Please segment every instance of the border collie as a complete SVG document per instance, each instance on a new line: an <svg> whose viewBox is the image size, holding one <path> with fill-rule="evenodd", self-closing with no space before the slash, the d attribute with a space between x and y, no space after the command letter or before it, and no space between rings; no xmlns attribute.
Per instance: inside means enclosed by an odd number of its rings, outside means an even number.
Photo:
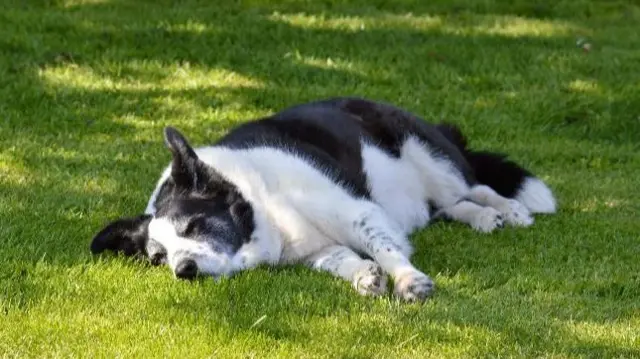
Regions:
<svg viewBox="0 0 640 359"><path fill-rule="evenodd" d="M95 236L90 249L95 254L107 251L146 258L154 265L167 264L177 278L193 279L199 276L226 276L264 264L304 263L313 268L329 272L352 283L356 291L364 295L380 296L387 291L387 274L393 279L395 296L407 301L422 301L434 291L433 281L411 263L412 247L407 237L436 217L464 222L479 232L490 232L504 225L529 227L533 222L532 213L554 213L557 202L548 186L529 172L500 154L470 150L460 130L451 124L432 125L415 115L391 105L360 98L332 98L291 107L273 115L239 125L211 146L194 149L180 132L170 126L164 129L165 142L172 154L172 161L162 174L143 214L133 218L123 218L110 223Z"/></svg>

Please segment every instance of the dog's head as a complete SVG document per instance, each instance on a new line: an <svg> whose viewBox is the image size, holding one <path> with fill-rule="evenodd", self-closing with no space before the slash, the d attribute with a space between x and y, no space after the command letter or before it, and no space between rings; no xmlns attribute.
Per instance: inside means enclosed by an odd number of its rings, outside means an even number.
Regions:
<svg viewBox="0 0 640 359"><path fill-rule="evenodd" d="M199 159L196 153L183 136L175 129L168 126L165 130L165 141L173 156L169 176L158 191L154 206L156 210L153 215L146 214L133 218L120 219L109 224L96 235L91 244L91 251L95 254L107 251L118 252L128 256L146 257L154 265L168 264L177 278L192 279L199 275L217 276L230 274L245 266L246 256L238 256L239 249L251 240L255 225L252 207L237 190L236 187L223 178L216 170Z"/></svg>

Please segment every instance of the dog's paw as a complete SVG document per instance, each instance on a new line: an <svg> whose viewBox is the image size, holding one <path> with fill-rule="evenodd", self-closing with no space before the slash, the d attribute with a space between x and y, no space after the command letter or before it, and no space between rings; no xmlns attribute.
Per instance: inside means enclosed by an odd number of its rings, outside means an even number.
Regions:
<svg viewBox="0 0 640 359"><path fill-rule="evenodd" d="M518 200L508 199L505 205L498 209L502 214L505 222L511 225L524 227L532 225L534 221L531 215L529 210L522 204Z"/></svg>
<svg viewBox="0 0 640 359"><path fill-rule="evenodd" d="M354 274L353 284L357 292L362 295L375 296L379 296L383 294L387 291L387 276L379 265L372 261L366 261L366 264Z"/></svg>
<svg viewBox="0 0 640 359"><path fill-rule="evenodd" d="M395 284L394 294L401 299L409 302L424 301L434 292L434 284L430 277L416 270L411 270L394 278Z"/></svg>
<svg viewBox="0 0 640 359"><path fill-rule="evenodd" d="M503 227L504 223L503 215L497 210L491 207L485 207L478 211L473 220L471 226L476 230L482 232L487 233L491 232L497 228Z"/></svg>

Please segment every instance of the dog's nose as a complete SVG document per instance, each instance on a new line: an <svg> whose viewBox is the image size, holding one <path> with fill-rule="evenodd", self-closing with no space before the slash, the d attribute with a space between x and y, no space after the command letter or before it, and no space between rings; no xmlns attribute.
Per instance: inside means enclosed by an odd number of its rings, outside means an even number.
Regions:
<svg viewBox="0 0 640 359"><path fill-rule="evenodd" d="M187 259L180 262L176 267L175 271L175 275L179 278L184 279L191 280L195 278L198 272L197 263L191 259Z"/></svg>

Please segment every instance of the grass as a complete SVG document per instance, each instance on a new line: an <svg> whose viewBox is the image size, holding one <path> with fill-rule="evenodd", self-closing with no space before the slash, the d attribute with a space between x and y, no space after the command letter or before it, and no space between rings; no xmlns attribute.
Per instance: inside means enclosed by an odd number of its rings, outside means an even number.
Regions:
<svg viewBox="0 0 640 359"><path fill-rule="evenodd" d="M0 357L347 357L351 358L432 357L640 357L640 223L638 219L640 195L640 4L635 1L544 0L422 1L248 1L0 0ZM436 122L445 119L459 124L468 132L474 147L505 151L545 179L559 197L560 213L536 218L534 227L481 235L460 224L437 224L413 236L418 251L414 263L437 279L438 295L424 305L407 305L388 298L375 300L358 297L346 282L297 266L276 269L260 268L220 282L186 283L175 281L165 268L154 268L120 258L91 258L88 248L92 236L111 218L140 213L169 155L162 142L162 127L171 124L183 130L197 145L211 141L235 124L304 101L339 95L358 95L393 102ZM593 45L588 54L575 46L581 36Z"/></svg>

